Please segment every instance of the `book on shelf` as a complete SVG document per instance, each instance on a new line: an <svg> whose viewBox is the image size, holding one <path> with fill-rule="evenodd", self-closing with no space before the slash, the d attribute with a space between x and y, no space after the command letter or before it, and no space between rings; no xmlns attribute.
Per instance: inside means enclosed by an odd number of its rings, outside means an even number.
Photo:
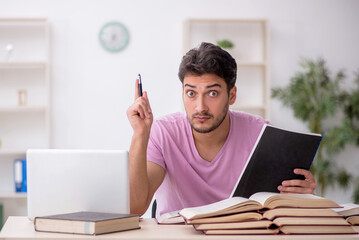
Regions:
<svg viewBox="0 0 359 240"><path fill-rule="evenodd" d="M248 198L238 197L234 197L210 204L202 206L182 209L179 213L186 221L196 219L207 217L211 217L230 214L276 208L282 207L301 208L332 208L341 207L336 203L328 199L310 194L284 194L269 192L260 192L254 194Z"/></svg>
<svg viewBox="0 0 359 240"><path fill-rule="evenodd" d="M349 203L345 203L347 204L342 204L340 205L344 208L334 209L338 214L339 214L345 217L348 222L353 225L359 225L359 204Z"/></svg>
<svg viewBox="0 0 359 240"><path fill-rule="evenodd" d="M292 171L296 168L307 169L309 170L313 160L322 138L321 134L309 133L302 133L283 129L266 124L264 124L260 133L243 170L239 177L233 190L231 196L235 196L248 197L257 192L279 192L277 188L281 184L283 180L300 179L304 179L302 175L297 175Z"/></svg>
<svg viewBox="0 0 359 240"><path fill-rule="evenodd" d="M41 217L35 217L34 221L35 231L46 232L67 233L74 234L95 235L116 232L135 229L139 229L139 215L131 214L110 213L94 212L78 212L62 214L53 215Z"/></svg>

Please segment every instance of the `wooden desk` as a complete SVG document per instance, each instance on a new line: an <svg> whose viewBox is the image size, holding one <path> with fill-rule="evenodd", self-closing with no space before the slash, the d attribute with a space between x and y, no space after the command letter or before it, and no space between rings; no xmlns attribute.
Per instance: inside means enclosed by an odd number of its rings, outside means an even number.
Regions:
<svg viewBox="0 0 359 240"><path fill-rule="evenodd" d="M140 223L141 229L95 236L49 233L35 232L33 224L27 217L9 217L4 226L0 234L0 239L72 239L76 238L77 239L125 239L133 240L138 239L168 239L172 240L191 239L205 239L209 240L220 239L243 239L256 240L263 239L267 240L278 239L288 240L303 239L313 239L330 240L355 239L359 240L359 235L318 235L314 236L302 235L288 235L254 236L207 236L199 232L194 230L192 226L188 225L159 225L152 219L143 219ZM358 226L355 230L359 230Z"/></svg>

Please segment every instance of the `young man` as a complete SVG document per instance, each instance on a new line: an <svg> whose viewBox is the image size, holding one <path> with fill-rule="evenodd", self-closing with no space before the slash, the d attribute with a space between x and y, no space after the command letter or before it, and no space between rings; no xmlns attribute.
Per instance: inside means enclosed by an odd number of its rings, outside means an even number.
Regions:
<svg viewBox="0 0 359 240"><path fill-rule="evenodd" d="M202 43L198 49L192 49L183 57L178 74L184 90L182 95L186 113L176 113L165 116L153 122L153 117L146 91L140 98L136 80L135 101L128 109L126 113L134 131L129 153L130 163L130 190L131 212L142 215L147 209L155 192L157 203L157 216L169 212L179 210L186 207L192 207L212 203L229 197L253 147L263 125L266 121L260 117L240 112L230 111L228 107L236 101L236 81L237 65L231 55L219 47L209 43ZM281 192L304 193L313 193L316 187L314 178L309 171L295 168L294 172L305 176L305 180L292 180L284 181L278 188Z"/></svg>

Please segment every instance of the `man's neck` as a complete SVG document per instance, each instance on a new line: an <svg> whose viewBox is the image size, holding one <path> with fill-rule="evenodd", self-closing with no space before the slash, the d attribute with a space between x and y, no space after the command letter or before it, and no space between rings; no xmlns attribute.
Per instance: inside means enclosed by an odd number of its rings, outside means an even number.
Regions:
<svg viewBox="0 0 359 240"><path fill-rule="evenodd" d="M230 127L230 117L228 112L227 114L220 126L219 126L214 130L208 133L199 133L192 129L192 132L195 144L198 152L201 156L203 158L208 161L212 161L213 159L217 154L223 146L227 139L229 133Z"/></svg>

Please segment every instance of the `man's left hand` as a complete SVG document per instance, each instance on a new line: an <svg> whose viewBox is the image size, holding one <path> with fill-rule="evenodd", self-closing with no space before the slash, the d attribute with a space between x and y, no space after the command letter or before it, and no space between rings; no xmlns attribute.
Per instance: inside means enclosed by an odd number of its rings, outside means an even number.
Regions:
<svg viewBox="0 0 359 240"><path fill-rule="evenodd" d="M282 185L278 186L278 190L282 193L292 193L313 194L315 189L316 189L316 182L314 177L311 173L310 171L303 169L294 169L294 173L297 174L305 176L305 180L300 180L296 179L292 180L286 180L282 182Z"/></svg>

